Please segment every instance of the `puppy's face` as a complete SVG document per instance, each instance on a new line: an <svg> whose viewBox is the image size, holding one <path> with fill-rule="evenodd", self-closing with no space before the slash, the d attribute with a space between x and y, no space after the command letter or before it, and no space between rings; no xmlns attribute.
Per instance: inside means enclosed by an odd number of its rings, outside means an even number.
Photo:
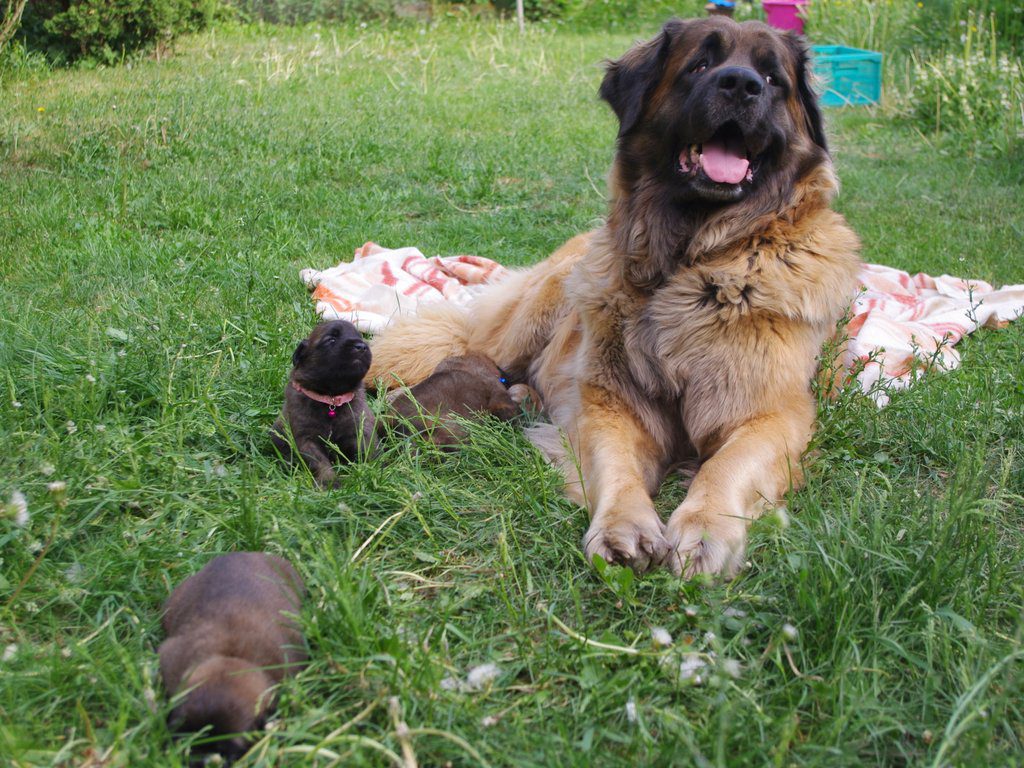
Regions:
<svg viewBox="0 0 1024 768"><path fill-rule="evenodd" d="M182 681L181 690L192 689L170 713L167 724L174 730L180 732L197 732L209 726L213 735L226 737L205 746L209 750L218 752L228 759L237 759L248 749L249 742L243 734L263 728L270 708L269 688L274 684L264 672L245 660L215 655L201 663Z"/></svg>
<svg viewBox="0 0 1024 768"><path fill-rule="evenodd" d="M359 386L371 363L370 349L355 326L348 322L339 320L321 323L315 327L308 338L299 343L293 355L294 377L299 384L319 393L330 395L346 393L354 390Z"/></svg>

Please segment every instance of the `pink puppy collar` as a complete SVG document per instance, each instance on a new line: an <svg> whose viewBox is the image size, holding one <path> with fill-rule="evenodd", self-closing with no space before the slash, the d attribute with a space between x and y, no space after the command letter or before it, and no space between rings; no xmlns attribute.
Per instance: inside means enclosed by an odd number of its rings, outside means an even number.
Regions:
<svg viewBox="0 0 1024 768"><path fill-rule="evenodd" d="M333 419L336 414L336 409L341 406L352 401L355 396L355 392L351 392L333 396L328 396L320 394L307 390L297 383L293 381L291 383L293 388L300 393L313 400L328 405L328 416Z"/></svg>

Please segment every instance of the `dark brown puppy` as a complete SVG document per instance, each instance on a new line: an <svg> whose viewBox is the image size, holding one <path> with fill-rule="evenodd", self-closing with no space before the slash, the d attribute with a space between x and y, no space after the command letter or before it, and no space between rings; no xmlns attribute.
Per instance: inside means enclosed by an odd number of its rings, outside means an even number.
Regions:
<svg viewBox="0 0 1024 768"><path fill-rule="evenodd" d="M344 459L351 461L367 457L374 449L374 416L368 406L362 380L371 364L371 352L357 329L350 322L337 320L317 324L308 338L299 343L293 355L293 368L286 388L282 413L272 428L271 439L283 458L290 459L292 453L285 426L289 428L298 452L311 470L318 485L324 487L335 483L334 453L339 452Z"/></svg>
<svg viewBox="0 0 1024 768"><path fill-rule="evenodd" d="M441 361L430 376L410 389L400 391L389 404L392 414L386 420L397 433L406 434L411 431L427 435L434 444L443 447L452 447L466 439L466 429L455 417L467 418L486 412L506 422L520 414L520 406L506 387L503 375L491 359L480 353L449 357Z"/></svg>
<svg viewBox="0 0 1024 768"><path fill-rule="evenodd" d="M243 734L262 727L273 708L269 688L298 671L306 659L302 635L289 615L298 613L305 585L291 564L279 557L259 552L241 552L219 556L181 583L167 600L162 625L168 637L159 648L161 676L168 691L173 695L187 692L168 717L169 726L178 731L193 732L210 726L214 735L225 736L210 747L230 760L239 757L249 746Z"/></svg>

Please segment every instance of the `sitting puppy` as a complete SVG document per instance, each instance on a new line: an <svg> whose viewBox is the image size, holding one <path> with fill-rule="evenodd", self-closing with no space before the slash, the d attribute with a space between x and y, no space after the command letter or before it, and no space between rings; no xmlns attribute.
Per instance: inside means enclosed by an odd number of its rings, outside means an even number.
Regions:
<svg viewBox="0 0 1024 768"><path fill-rule="evenodd" d="M412 431L427 435L438 447L453 447L466 438L466 430L453 416L467 417L479 413L489 413L504 421L513 420L520 412L519 404L505 387L505 380L497 366L486 356L477 353L461 356L452 356L443 360L429 377L409 389L398 390L389 404L393 415L387 421L398 434L405 434L411 425Z"/></svg>
<svg viewBox="0 0 1024 768"><path fill-rule="evenodd" d="M285 424L289 427L296 447L320 487L334 485L335 475L329 440L349 462L370 455L374 446L374 417L367 404L362 380L370 365L372 353L353 324L339 320L319 323L307 338L299 343L293 355L293 369L286 387L283 410L271 430L271 440L284 459L291 458L290 445L286 438Z"/></svg>
<svg viewBox="0 0 1024 768"><path fill-rule="evenodd" d="M279 557L259 552L241 552L219 556L181 583L168 598L162 623L168 638L158 647L161 674L165 687L173 695L185 692L184 697L171 712L167 722L174 730L192 732L211 725L212 734L225 737L210 746L229 760L237 759L249 748L243 733L262 728L273 707L269 689L285 677L296 673L306 659L301 632L287 614L298 613L304 585L291 563Z"/></svg>

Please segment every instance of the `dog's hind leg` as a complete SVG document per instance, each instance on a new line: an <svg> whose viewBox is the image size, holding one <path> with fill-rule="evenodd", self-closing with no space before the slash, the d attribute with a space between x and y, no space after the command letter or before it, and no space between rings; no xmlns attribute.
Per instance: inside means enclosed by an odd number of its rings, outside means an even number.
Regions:
<svg viewBox="0 0 1024 768"><path fill-rule="evenodd" d="M412 386L425 379L444 358L476 351L486 355L516 379L525 379L530 365L550 340L554 327L567 311L564 293L564 281L574 265L585 252L590 235L580 235L567 242L548 259L527 270L517 271L487 289L466 308L444 303L428 304L422 307L416 316L398 319L372 341L373 362L365 379L368 388L376 388L378 379L386 390L402 385Z"/></svg>
<svg viewBox="0 0 1024 768"><path fill-rule="evenodd" d="M397 319L385 330L376 335L371 343L372 362L364 381L368 389L391 389L398 386L413 386L428 377L442 360L449 356L465 354L468 350L471 320L467 308L445 302L424 305L415 316Z"/></svg>

